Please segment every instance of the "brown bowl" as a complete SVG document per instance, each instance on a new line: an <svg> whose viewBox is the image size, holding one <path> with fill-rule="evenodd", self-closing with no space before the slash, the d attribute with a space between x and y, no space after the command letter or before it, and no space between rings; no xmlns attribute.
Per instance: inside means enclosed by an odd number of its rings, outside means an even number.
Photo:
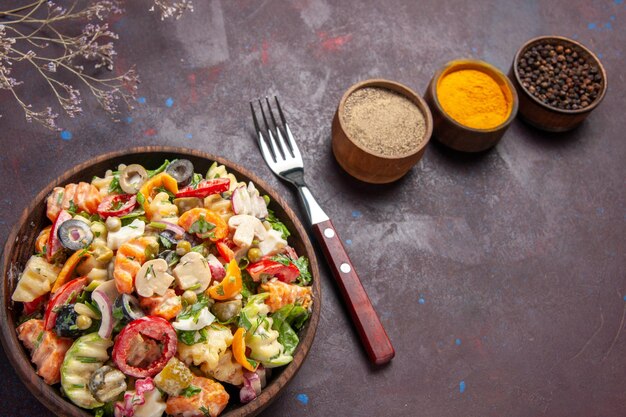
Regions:
<svg viewBox="0 0 626 417"><path fill-rule="evenodd" d="M48 223L45 199L54 187L91 178L117 166L121 163L127 164L141 162L147 166L158 166L167 158L188 158L200 172L208 170L213 160L224 165L241 181L253 181L261 192L270 195L272 202L270 206L291 231L289 243L299 253L310 257L314 302L310 319L299 333L300 342L295 352L293 361L285 367L276 369L258 398L247 404L238 404L238 397L231 401L221 416L228 417L254 416L270 404L296 374L308 353L314 338L320 315L321 288L317 261L307 233L294 213L283 198L256 175L236 164L222 158L198 151L164 146L134 148L102 155L76 166L52 182L39 193L25 210L11 232L4 247L3 266L3 284L0 290L0 328L4 350L20 378L33 395L56 415L66 417L86 417L94 416L61 396L58 385L49 387L35 372L28 353L17 338L15 328L20 308L12 303L11 296L16 285L18 274L33 251L34 243L39 231Z"/></svg>
<svg viewBox="0 0 626 417"><path fill-rule="evenodd" d="M486 62L478 60L454 60L446 64L435 73L428 86L425 97L426 101L430 105L434 120L433 135L439 142L455 150L465 152L479 152L484 151L496 145L500 140L517 114L518 106L518 96L510 80L497 68ZM492 77L499 85L511 105L511 110L509 115L503 123L493 128L487 129L477 129L466 126L456 121L445 112L440 103L437 93L438 84L443 77L450 73L464 69L471 69L481 71Z"/></svg>
<svg viewBox="0 0 626 417"><path fill-rule="evenodd" d="M360 180L370 183L380 184L393 182L405 175L422 157L432 132L432 117L429 109L424 100L408 87L392 81L381 79L371 79L353 85L346 91L341 99L332 123L332 147L335 158L341 167L351 175ZM404 154L392 157L383 155L365 148L351 139L343 125L343 115L345 111L345 104L348 97L355 91L365 87L378 87L388 89L400 94L415 104L425 117L425 130L424 137L417 147Z"/></svg>
<svg viewBox="0 0 626 417"><path fill-rule="evenodd" d="M580 125L594 109L598 106L605 96L608 85L606 71L597 56L582 44L566 37L554 36L542 36L530 40L523 45L516 54L509 72L509 76L512 81L519 96L519 113L521 118L531 125L543 130L555 132L568 131ZM583 54L586 58L590 58L598 67L602 76L603 86L602 90L598 97L586 108L574 110L564 110L556 108L542 102L522 86L517 66L520 58L526 50L540 43L546 43L567 46Z"/></svg>

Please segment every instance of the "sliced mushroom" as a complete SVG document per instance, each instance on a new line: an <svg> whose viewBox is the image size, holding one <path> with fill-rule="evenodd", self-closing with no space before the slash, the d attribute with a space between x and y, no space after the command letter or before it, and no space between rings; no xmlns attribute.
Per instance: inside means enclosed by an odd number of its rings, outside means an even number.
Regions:
<svg viewBox="0 0 626 417"><path fill-rule="evenodd" d="M263 256L274 255L281 252L287 244L286 240L282 238L282 232L273 229L268 231L267 231L265 239L260 242L258 246L261 251Z"/></svg>
<svg viewBox="0 0 626 417"><path fill-rule="evenodd" d="M150 297L156 294L163 296L174 280L174 277L167 273L168 265L164 259L155 259L144 263L138 272L135 279L136 293L143 297Z"/></svg>
<svg viewBox="0 0 626 417"><path fill-rule="evenodd" d="M261 241L266 238L267 232L265 228L259 219L250 215L241 214L232 216L228 221L229 228L236 229L233 238L233 242L238 246L246 249L250 247L255 236Z"/></svg>
<svg viewBox="0 0 626 417"><path fill-rule="evenodd" d="M201 294L209 286L211 279L211 272L207 260L200 253L194 252L189 252L180 259L177 265L173 270L179 288L183 290L190 290Z"/></svg>

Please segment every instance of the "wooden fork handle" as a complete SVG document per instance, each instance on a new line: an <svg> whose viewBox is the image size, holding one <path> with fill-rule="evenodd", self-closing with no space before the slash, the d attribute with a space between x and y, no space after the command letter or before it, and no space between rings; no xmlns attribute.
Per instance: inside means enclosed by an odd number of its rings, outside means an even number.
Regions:
<svg viewBox="0 0 626 417"><path fill-rule="evenodd" d="M327 220L312 226L315 234L322 248L352 319L357 329L362 342L371 361L378 366L387 363L395 356L395 351L373 306L359 278L331 221Z"/></svg>

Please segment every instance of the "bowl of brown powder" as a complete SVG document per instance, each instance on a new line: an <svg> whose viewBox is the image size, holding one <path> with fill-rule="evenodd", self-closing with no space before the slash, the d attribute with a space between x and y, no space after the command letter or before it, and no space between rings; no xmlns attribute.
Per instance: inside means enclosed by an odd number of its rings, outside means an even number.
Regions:
<svg viewBox="0 0 626 417"><path fill-rule="evenodd" d="M408 87L392 81L381 79L373 79L358 83L349 88L343 96L334 117L332 127L332 148L336 159L343 169L356 178L369 183L389 183L401 178L422 157L432 132L432 117L428 107L424 100Z"/></svg>

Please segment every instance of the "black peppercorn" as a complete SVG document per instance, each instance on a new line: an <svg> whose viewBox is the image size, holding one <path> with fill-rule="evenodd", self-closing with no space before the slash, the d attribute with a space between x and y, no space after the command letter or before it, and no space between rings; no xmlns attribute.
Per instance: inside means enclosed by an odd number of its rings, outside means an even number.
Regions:
<svg viewBox="0 0 626 417"><path fill-rule="evenodd" d="M601 93L603 86L603 81L601 73L595 61L584 51L575 46L570 46L559 44L544 43L535 45L523 52L521 57L517 64L517 68L521 83L527 91L544 103L553 107L566 110L574 110L587 107L593 103Z"/></svg>

